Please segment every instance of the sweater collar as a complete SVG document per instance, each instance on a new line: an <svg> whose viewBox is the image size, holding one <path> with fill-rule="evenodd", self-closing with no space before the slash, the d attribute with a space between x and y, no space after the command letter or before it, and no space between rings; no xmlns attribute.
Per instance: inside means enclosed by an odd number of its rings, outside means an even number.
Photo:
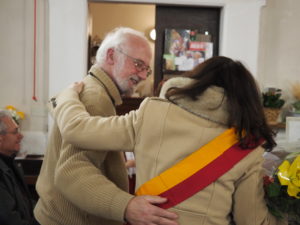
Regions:
<svg viewBox="0 0 300 225"><path fill-rule="evenodd" d="M111 78L101 69L98 66L94 65L90 68L89 73L96 77L96 79L100 81L103 85L106 90L110 96L115 105L121 105L122 103L122 99L119 91L117 87Z"/></svg>

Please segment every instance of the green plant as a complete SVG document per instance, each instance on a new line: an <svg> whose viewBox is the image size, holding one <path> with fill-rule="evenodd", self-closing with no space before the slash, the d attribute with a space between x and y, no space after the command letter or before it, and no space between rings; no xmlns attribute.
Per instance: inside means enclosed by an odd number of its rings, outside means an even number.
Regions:
<svg viewBox="0 0 300 225"><path fill-rule="evenodd" d="M280 109L284 104L285 102L286 101L281 98L281 89L279 89L269 88L269 90L265 92L262 93L263 101L263 106L267 108L273 108Z"/></svg>
<svg viewBox="0 0 300 225"><path fill-rule="evenodd" d="M300 100L297 101L292 104L293 108L294 106L295 112L300 113Z"/></svg>

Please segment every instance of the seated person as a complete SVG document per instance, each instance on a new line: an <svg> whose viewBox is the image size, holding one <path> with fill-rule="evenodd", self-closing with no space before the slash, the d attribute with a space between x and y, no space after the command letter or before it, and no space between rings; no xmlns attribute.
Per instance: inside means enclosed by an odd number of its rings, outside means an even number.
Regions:
<svg viewBox="0 0 300 225"><path fill-rule="evenodd" d="M0 113L0 225L38 225L33 215L33 206L31 197L28 188L25 183L21 169L15 162L14 159L20 149L20 143L23 137L19 130L18 126L7 111L1 110Z"/></svg>

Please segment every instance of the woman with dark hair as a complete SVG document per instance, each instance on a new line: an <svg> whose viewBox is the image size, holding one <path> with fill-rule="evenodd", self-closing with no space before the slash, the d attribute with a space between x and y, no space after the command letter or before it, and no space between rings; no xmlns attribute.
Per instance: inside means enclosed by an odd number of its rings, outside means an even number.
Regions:
<svg viewBox="0 0 300 225"><path fill-rule="evenodd" d="M90 117L79 99L78 94L82 88L82 84L78 83L62 92L56 100L57 106L51 111L57 121L63 137L72 144L84 148L106 151L133 151L136 157L137 181L137 194L145 194L165 196L169 201L160 207L169 208L178 213L180 223L184 225L228 225L233 223L237 225L265 225L286 224L285 220L276 220L268 211L264 198L262 171L263 155L264 150L271 151L276 144L273 138L274 134L265 122L259 91L252 75L240 62L232 60L226 57L214 57L197 66L184 77L170 79L162 86L161 97L167 98L148 98L144 100L139 109L124 116L106 117Z"/></svg>
<svg viewBox="0 0 300 225"><path fill-rule="evenodd" d="M240 143L243 148L249 147L249 144L257 144L260 138L264 138L266 142L264 146L267 150L271 150L276 144L273 138L274 133L271 130L266 123L261 103L261 94L251 73L239 62L226 57L219 56L209 59L208 60L191 71L186 73L186 77L192 78L193 82L185 87L181 88L175 87L171 87L165 96L170 101L176 104L177 100L186 98L187 97L195 101L210 87L214 86L223 88L224 93L223 98L224 103L227 104L228 117L225 125L228 127L235 127Z"/></svg>

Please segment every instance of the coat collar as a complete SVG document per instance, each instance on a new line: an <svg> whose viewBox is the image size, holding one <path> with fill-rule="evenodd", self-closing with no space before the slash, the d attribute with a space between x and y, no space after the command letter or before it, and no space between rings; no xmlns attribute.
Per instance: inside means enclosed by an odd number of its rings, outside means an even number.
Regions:
<svg viewBox="0 0 300 225"><path fill-rule="evenodd" d="M4 160L2 161L4 162L11 167L13 165L14 157L15 156L8 156L1 153L0 154L0 159Z"/></svg>
<svg viewBox="0 0 300 225"><path fill-rule="evenodd" d="M102 69L101 70L98 66L94 65L90 68L89 73L91 74L99 81L100 81L113 101L115 105L121 105L122 103L122 99L119 91L116 85L113 81L109 76L110 75L106 74Z"/></svg>
<svg viewBox="0 0 300 225"><path fill-rule="evenodd" d="M200 96L195 101L188 97L184 97L176 99L177 98L171 98L171 102L188 111L200 117L210 121L225 125L227 124L228 116L227 99L222 88L215 86L211 86ZM169 88L174 87L182 87L193 83L194 81L193 79L189 78L177 77L179 78L174 78L169 80L163 85L162 90L164 93L159 97L163 97Z"/></svg>

